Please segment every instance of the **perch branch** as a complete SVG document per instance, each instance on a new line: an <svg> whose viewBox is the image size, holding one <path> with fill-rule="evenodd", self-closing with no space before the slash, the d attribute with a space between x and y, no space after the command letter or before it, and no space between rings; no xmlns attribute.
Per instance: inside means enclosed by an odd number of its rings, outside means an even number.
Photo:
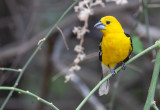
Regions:
<svg viewBox="0 0 160 110"><path fill-rule="evenodd" d="M152 103L154 100L155 91L156 87L159 74L160 68L160 62L159 64L160 60L160 49L157 54L156 60L153 73L151 83L150 85L148 94L146 102L144 107L143 110L149 110L152 104L153 106L153 103Z"/></svg>
<svg viewBox="0 0 160 110"><path fill-rule="evenodd" d="M7 71L20 72L23 70L21 69L17 69L9 68L5 68L1 67L0 70L5 71L6 70Z"/></svg>
<svg viewBox="0 0 160 110"><path fill-rule="evenodd" d="M52 108L56 110L60 110L54 105L53 104L53 103L47 101L32 93L28 91L24 91L24 90L12 87L1 86L0 89L1 90L9 90L16 91L21 94L21 93L31 96L35 98L39 101L45 104L46 104Z"/></svg>
<svg viewBox="0 0 160 110"><path fill-rule="evenodd" d="M156 107L156 102L154 100L151 104L151 108L152 106L155 110L159 110L157 106Z"/></svg>
<svg viewBox="0 0 160 110"><path fill-rule="evenodd" d="M86 102L98 88L108 79L113 75L111 73L109 74L96 85L91 91L88 95L89 96L86 96L84 100L80 103L76 109L76 110L80 110L82 107ZM125 63L128 64L132 62L141 56L145 54L151 50L159 46L160 46L160 41L157 41L155 44L149 47L143 51L132 58L130 60ZM122 67L120 67L115 70L116 72L120 70Z"/></svg>

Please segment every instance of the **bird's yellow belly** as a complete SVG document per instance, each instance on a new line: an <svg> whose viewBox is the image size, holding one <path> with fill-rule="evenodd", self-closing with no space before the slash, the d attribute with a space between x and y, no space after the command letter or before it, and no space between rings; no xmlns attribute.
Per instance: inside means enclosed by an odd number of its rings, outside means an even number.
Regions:
<svg viewBox="0 0 160 110"><path fill-rule="evenodd" d="M102 47L102 61L104 65L108 66L108 65L112 67L112 68L118 63L123 61L129 54L129 53L131 46L129 38L126 37L122 38L115 38L111 37L113 38L108 38L105 40L103 40L101 47ZM102 38L104 39L106 38Z"/></svg>

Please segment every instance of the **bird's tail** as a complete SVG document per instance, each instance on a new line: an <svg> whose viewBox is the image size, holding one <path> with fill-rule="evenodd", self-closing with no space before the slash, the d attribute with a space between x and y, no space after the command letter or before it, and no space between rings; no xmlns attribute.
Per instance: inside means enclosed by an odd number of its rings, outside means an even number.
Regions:
<svg viewBox="0 0 160 110"><path fill-rule="evenodd" d="M99 91L99 96L106 95L108 94L110 85L109 83L109 79L106 81L100 86ZM109 70L103 63L102 66L103 78L109 74Z"/></svg>
<svg viewBox="0 0 160 110"><path fill-rule="evenodd" d="M106 95L108 94L109 90L109 80L106 81L100 86L99 91L99 96Z"/></svg>

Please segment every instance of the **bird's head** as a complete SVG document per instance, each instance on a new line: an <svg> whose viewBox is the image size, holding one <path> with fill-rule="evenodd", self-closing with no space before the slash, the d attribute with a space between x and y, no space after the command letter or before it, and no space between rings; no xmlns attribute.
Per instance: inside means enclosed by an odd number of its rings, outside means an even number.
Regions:
<svg viewBox="0 0 160 110"><path fill-rule="evenodd" d="M104 34L116 32L124 32L122 26L121 25L115 17L111 16L104 16L106 17L102 17L99 22L94 25L94 27L98 29Z"/></svg>

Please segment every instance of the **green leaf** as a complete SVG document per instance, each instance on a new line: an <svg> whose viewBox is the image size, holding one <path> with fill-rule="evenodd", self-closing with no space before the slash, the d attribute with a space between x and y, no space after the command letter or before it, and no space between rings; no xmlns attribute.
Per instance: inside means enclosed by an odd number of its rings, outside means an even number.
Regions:
<svg viewBox="0 0 160 110"><path fill-rule="evenodd" d="M134 54L137 54L143 51L143 46L142 41L138 38L140 37L134 36L132 36L132 39L133 51Z"/></svg>

